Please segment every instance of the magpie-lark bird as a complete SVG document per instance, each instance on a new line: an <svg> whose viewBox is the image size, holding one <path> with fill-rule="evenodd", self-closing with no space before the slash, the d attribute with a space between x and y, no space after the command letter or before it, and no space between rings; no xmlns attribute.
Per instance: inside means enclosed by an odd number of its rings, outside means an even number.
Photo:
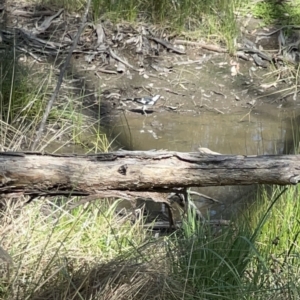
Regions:
<svg viewBox="0 0 300 300"><path fill-rule="evenodd" d="M147 96L140 98L135 98L133 99L134 101L143 105L143 107L142 109L144 114L147 115L146 111L149 106L153 106L159 100L160 96L161 95L156 95L152 97L151 96Z"/></svg>

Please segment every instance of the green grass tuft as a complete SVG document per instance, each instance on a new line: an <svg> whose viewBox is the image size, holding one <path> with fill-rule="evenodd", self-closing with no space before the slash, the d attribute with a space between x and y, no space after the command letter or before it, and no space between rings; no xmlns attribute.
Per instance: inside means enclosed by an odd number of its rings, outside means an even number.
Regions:
<svg viewBox="0 0 300 300"><path fill-rule="evenodd" d="M300 20L300 0L296 0L294 1L281 1L281 4L279 4L279 1L259 1L253 4L250 3L251 11L253 15L257 18L261 18L266 25L271 24L278 23L276 24L286 25L291 24L295 25L299 24Z"/></svg>

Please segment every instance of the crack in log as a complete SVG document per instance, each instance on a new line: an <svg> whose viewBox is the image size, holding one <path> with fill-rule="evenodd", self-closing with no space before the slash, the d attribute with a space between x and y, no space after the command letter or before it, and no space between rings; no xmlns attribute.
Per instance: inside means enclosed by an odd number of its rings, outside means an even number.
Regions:
<svg viewBox="0 0 300 300"><path fill-rule="evenodd" d="M25 157L25 154L21 152L1 152L1 155L8 156L12 156L16 157L14 156L21 157Z"/></svg>
<svg viewBox="0 0 300 300"><path fill-rule="evenodd" d="M114 161L118 158L117 155L112 154L108 154L104 153L106 154L102 154L90 156L87 157L89 161Z"/></svg>

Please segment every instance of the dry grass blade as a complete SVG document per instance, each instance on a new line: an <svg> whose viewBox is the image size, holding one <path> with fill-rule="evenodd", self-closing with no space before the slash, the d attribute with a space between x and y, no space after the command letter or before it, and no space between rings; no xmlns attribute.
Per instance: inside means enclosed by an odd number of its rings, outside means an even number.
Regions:
<svg viewBox="0 0 300 300"><path fill-rule="evenodd" d="M114 260L108 263L96 265L90 269L87 265L79 270L73 276L66 279L60 286L55 287L51 286L32 299L50 299L54 294L59 295L64 295L56 299L85 299L118 300L137 299L141 300L162 299L166 289L167 273L163 271L156 265L149 263L130 263L130 261ZM66 286L69 287L65 295Z"/></svg>

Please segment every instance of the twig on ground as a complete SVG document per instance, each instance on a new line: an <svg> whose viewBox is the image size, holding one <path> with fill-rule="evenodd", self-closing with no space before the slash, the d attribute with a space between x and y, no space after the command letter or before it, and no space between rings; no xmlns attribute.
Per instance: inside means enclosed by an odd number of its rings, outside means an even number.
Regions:
<svg viewBox="0 0 300 300"><path fill-rule="evenodd" d="M130 64L123 59L118 56L111 48L109 48L109 52L110 56L119 62L120 62L126 66L138 72L140 71Z"/></svg>
<svg viewBox="0 0 300 300"><path fill-rule="evenodd" d="M196 195L204 198L216 203L222 203L222 202L216 199L201 193L195 192L197 191L191 191L190 189L189 194L192 195ZM192 200L195 201L197 200Z"/></svg>
<svg viewBox="0 0 300 300"><path fill-rule="evenodd" d="M251 108L248 113L243 116L239 121L240 122L242 122L245 118L246 117L248 116L249 120L250 123L250 121L251 113L253 108Z"/></svg>
<svg viewBox="0 0 300 300"><path fill-rule="evenodd" d="M176 45L180 44L184 45L188 45L195 46L208 50L220 53L227 53L228 51L227 49L219 47L219 46L208 44L206 44L202 42L197 42L182 40L175 40L174 43Z"/></svg>

